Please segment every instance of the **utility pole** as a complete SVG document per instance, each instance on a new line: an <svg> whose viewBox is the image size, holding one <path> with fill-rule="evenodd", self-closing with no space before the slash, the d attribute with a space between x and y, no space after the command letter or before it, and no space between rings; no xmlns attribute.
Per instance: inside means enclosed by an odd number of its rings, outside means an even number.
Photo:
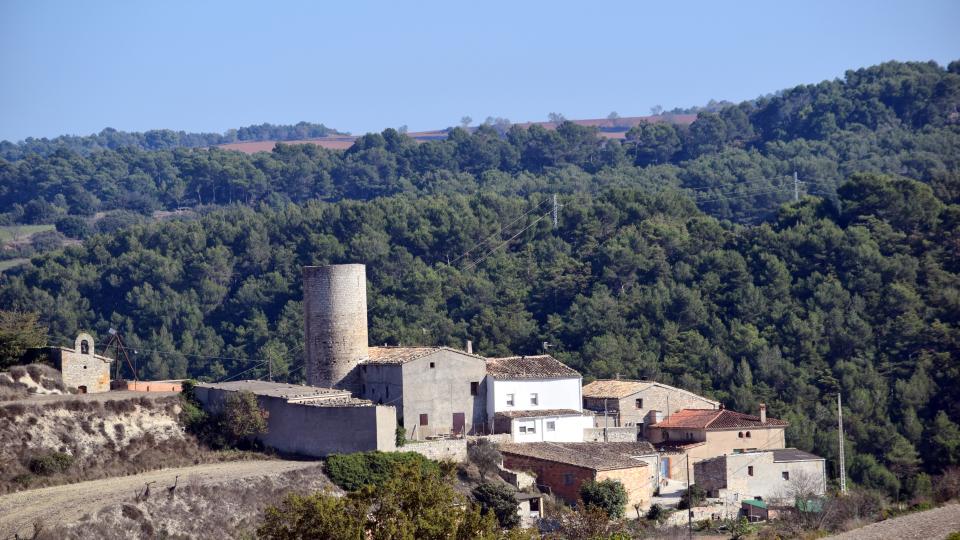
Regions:
<svg viewBox="0 0 960 540"><path fill-rule="evenodd" d="M839 434L838 432L839 445L840 492L844 495L846 494L845 462L844 447L844 434L842 412L842 403L841 394L839 391L837 397L838 419Z"/></svg>
<svg viewBox="0 0 960 540"><path fill-rule="evenodd" d="M692 517L693 513L692 502L692 498L690 492L690 478L689 455L688 451L685 455L686 459L686 481L688 504L687 513L688 511L688 539L692 539Z"/></svg>
<svg viewBox="0 0 960 540"><path fill-rule="evenodd" d="M796 171L795 170L793 174L794 194L794 201L798 201L799 199L799 188L798 175Z"/></svg>
<svg viewBox="0 0 960 540"><path fill-rule="evenodd" d="M553 225L555 229L558 225L558 217L559 209L557 195L553 193L552 200L553 205L552 211Z"/></svg>

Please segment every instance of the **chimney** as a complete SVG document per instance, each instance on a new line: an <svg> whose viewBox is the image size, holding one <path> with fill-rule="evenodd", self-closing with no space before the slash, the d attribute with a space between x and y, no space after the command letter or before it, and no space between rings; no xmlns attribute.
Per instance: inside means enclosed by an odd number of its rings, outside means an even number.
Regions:
<svg viewBox="0 0 960 540"><path fill-rule="evenodd" d="M466 349L465 349L468 354L473 354L472 340L467 340L466 343Z"/></svg>
<svg viewBox="0 0 960 540"><path fill-rule="evenodd" d="M766 405L762 402L759 407L760 413L760 422L764 424L767 422L766 409Z"/></svg>
<svg viewBox="0 0 960 540"><path fill-rule="evenodd" d="M724 404L722 403L720 403L719 406L719 410L724 410L725 408Z"/></svg>

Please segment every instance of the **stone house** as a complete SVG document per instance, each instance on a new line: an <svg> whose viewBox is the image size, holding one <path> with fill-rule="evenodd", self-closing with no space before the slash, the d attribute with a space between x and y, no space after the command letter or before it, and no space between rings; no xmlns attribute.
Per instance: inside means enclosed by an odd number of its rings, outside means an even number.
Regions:
<svg viewBox="0 0 960 540"><path fill-rule="evenodd" d="M523 444L509 443L500 445L504 468L519 471L532 471L536 476L536 482L541 491L546 490L572 504L578 501L582 484L587 481L617 480L623 484L628 496L627 510L637 503L644 509L649 507L656 487L657 455L653 446L646 442L578 443L562 443L540 442Z"/></svg>
<svg viewBox="0 0 960 540"><path fill-rule="evenodd" d="M375 403L396 406L397 423L405 428L407 439L416 440L437 437L471 435L486 432L487 388L487 369L485 358L467 352L446 347L369 347L367 358L359 364L360 396Z"/></svg>
<svg viewBox="0 0 960 540"><path fill-rule="evenodd" d="M668 417L677 411L684 409L719 409L719 403L682 389L654 381L618 380L596 380L582 387L583 408L595 412L595 427L604 428L638 426L639 433L644 433L643 427L662 417Z"/></svg>
<svg viewBox="0 0 960 540"><path fill-rule="evenodd" d="M264 445L286 453L317 457L322 457L335 453L347 453L376 450L395 451L396 413L393 407L377 405L369 401L354 398L345 390L251 380L220 383L198 383L193 390L207 412L220 412L227 398L236 392L249 391L256 396L259 406L268 413L268 432L258 437Z"/></svg>
<svg viewBox="0 0 960 540"><path fill-rule="evenodd" d="M755 499L792 506L797 495L805 496L822 495L826 492L825 458L795 449L772 449L724 455L700 461L693 466L698 485L704 488L710 497L725 499L735 503L744 499Z"/></svg>
<svg viewBox="0 0 960 540"><path fill-rule="evenodd" d="M64 385L68 387L77 389L80 393L96 393L110 391L110 369L113 359L95 354L95 345L93 337L87 333L80 333L75 340L75 347L71 349L63 347L50 347L38 349L39 355L44 356L61 372Z"/></svg>
<svg viewBox="0 0 960 540"><path fill-rule="evenodd" d="M487 416L493 433L511 433L514 442L535 442L540 441L583 442L583 430L592 426L592 415L584 415L581 409L581 393L582 378L579 373L550 355L489 358L486 362L487 384Z"/></svg>
<svg viewBox="0 0 960 540"><path fill-rule="evenodd" d="M752 451L784 448L786 421L766 417L766 406L761 404L759 417L723 409L684 409L657 423L645 427L649 439L661 452L661 476L665 478L686 481L689 460L691 483L695 481L694 465L702 460L722 455Z"/></svg>

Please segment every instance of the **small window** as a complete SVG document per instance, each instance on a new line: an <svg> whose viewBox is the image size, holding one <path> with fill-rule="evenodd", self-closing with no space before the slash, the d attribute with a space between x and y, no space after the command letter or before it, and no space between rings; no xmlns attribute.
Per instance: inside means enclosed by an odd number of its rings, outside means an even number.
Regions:
<svg viewBox="0 0 960 540"><path fill-rule="evenodd" d="M788 480L790 479L788 471L784 471L783 473L782 471L782 476L783 480Z"/></svg>
<svg viewBox="0 0 960 540"><path fill-rule="evenodd" d="M546 431L551 432L555 431L556 429L555 421L547 421L546 424Z"/></svg>
<svg viewBox="0 0 960 540"><path fill-rule="evenodd" d="M527 428L525 425L521 425L520 427L519 425L519 433L527 433Z"/></svg>
<svg viewBox="0 0 960 540"><path fill-rule="evenodd" d="M435 362L430 362L429 366L431 369L435 368Z"/></svg>
<svg viewBox="0 0 960 540"><path fill-rule="evenodd" d="M470 382L470 392L471 396L478 396L479 392L479 382Z"/></svg>
<svg viewBox="0 0 960 540"><path fill-rule="evenodd" d="M745 435L746 438L751 438L751 434L748 430Z"/></svg>
<svg viewBox="0 0 960 540"><path fill-rule="evenodd" d="M643 399L641 398L639 398L635 400L635 405L637 409L642 409L643 407Z"/></svg>
<svg viewBox="0 0 960 540"><path fill-rule="evenodd" d="M85 354L83 355L89 354L89 344L87 340L81 340L81 354Z"/></svg>
<svg viewBox="0 0 960 540"><path fill-rule="evenodd" d="M514 394L506 394L506 405L511 407L514 406Z"/></svg>
<svg viewBox="0 0 960 540"><path fill-rule="evenodd" d="M742 432L738 432L738 438L742 438L744 437L744 433Z"/></svg>
<svg viewBox="0 0 960 540"><path fill-rule="evenodd" d="M528 433L536 433L536 431L535 424L531 425L530 425L527 430Z"/></svg>
<svg viewBox="0 0 960 540"><path fill-rule="evenodd" d="M754 476L754 467L752 466L748 466L748 476Z"/></svg>
<svg viewBox="0 0 960 540"><path fill-rule="evenodd" d="M573 485L574 481L574 479L573 474L569 473L564 473L563 477L564 485L568 486Z"/></svg>
<svg viewBox="0 0 960 540"><path fill-rule="evenodd" d="M536 393L531 393L530 396L530 404L533 405L538 405L538 394Z"/></svg>
<svg viewBox="0 0 960 540"><path fill-rule="evenodd" d="M428 426L428 414L420 414L419 417L419 424L422 426Z"/></svg>

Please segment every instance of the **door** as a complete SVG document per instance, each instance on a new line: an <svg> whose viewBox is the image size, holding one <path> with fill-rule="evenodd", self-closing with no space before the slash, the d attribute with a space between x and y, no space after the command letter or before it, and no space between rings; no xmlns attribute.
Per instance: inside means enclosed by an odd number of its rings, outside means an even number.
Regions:
<svg viewBox="0 0 960 540"><path fill-rule="evenodd" d="M661 477L666 479L670 478L670 458L662 457L660 463L661 469L660 473Z"/></svg>
<svg viewBox="0 0 960 540"><path fill-rule="evenodd" d="M452 430L454 434L460 435L464 433L465 425L465 413L461 412L456 412L458 413L453 413L453 428Z"/></svg>

